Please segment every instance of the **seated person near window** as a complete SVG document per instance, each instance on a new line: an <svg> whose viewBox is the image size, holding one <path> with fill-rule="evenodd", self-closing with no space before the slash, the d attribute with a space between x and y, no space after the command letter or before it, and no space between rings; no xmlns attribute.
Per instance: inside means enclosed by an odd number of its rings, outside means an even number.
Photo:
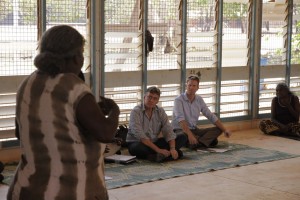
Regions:
<svg viewBox="0 0 300 200"><path fill-rule="evenodd" d="M218 138L223 132L226 137L230 137L231 133L223 124L219 118L214 114L209 109L201 96L196 94L199 88L199 83L200 81L197 75L192 75L187 78L186 83L186 91L178 96L175 100L173 110L173 117L172 124L174 128L174 132L178 135L187 134L188 140L187 146L192 149L211 147L215 147L218 143ZM201 113L212 123L216 126L207 128L198 128L197 125L198 120Z"/></svg>
<svg viewBox="0 0 300 200"><path fill-rule="evenodd" d="M130 154L138 157L136 158L151 160L149 161L162 162L168 160L175 160L181 158L183 154L180 148L186 144L187 138L185 135L176 136L166 114L165 110L157 105L159 101L160 96L161 92L157 87L149 87L146 91L144 98L144 102L140 105L136 106L131 112L130 116L129 129L126 140L128 148Z"/></svg>
<svg viewBox="0 0 300 200"><path fill-rule="evenodd" d="M276 88L276 97L273 98L271 105L271 119L263 120L260 122L259 127L262 132L266 134L277 135L285 135L296 136L300 137L300 132L299 134L300 129L299 118L300 109L299 98L291 92L288 86L284 83L279 83Z"/></svg>

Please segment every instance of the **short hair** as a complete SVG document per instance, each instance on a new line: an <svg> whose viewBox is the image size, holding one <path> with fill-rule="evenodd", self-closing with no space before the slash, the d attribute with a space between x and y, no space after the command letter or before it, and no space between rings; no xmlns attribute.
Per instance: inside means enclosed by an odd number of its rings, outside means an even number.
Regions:
<svg viewBox="0 0 300 200"><path fill-rule="evenodd" d="M150 92L149 93L157 94L159 97L161 93L160 89L154 86L147 88L146 93Z"/></svg>
<svg viewBox="0 0 300 200"><path fill-rule="evenodd" d="M59 25L50 28L46 31L44 33L40 41L38 46L39 54L35 57L34 61L34 65L40 70L54 76L60 72L61 68L68 59L72 58L82 52L85 42L84 37L74 28L70 26L66 25Z"/></svg>
<svg viewBox="0 0 300 200"><path fill-rule="evenodd" d="M194 80L198 82L199 85L200 80L198 76L196 75L191 75L189 76L188 77L186 81L186 83L191 80Z"/></svg>

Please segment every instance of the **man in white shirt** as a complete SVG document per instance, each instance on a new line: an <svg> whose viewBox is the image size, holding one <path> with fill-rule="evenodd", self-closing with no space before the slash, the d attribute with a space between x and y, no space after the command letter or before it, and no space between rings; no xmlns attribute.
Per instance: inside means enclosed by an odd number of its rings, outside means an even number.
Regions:
<svg viewBox="0 0 300 200"><path fill-rule="evenodd" d="M177 135L186 134L188 138L188 144L190 148L207 147L215 147L218 143L218 138L223 132L226 137L230 137L231 133L230 131L226 129L222 123L215 114L212 113L207 106L202 97L196 94L199 88L199 78L196 76L189 76L186 82L186 89L185 93L180 94L175 100L173 110L173 117L172 124L174 128L174 131ZM215 127L200 129L196 126L200 115L201 112L209 121L215 125Z"/></svg>

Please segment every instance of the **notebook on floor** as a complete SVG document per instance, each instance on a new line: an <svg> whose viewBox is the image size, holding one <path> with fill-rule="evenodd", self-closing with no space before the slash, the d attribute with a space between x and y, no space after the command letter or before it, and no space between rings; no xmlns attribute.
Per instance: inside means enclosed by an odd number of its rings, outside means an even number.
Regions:
<svg viewBox="0 0 300 200"><path fill-rule="evenodd" d="M108 156L103 159L107 162L111 162L124 164L128 164L136 161L136 156L125 155L113 154L115 155Z"/></svg>

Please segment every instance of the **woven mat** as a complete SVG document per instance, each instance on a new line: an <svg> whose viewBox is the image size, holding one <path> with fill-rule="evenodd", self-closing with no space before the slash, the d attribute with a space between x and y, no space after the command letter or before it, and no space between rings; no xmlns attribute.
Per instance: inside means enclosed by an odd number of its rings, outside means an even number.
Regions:
<svg viewBox="0 0 300 200"><path fill-rule="evenodd" d="M3 172L1 173L4 177L3 181L1 182L4 184L10 185L9 184L11 181L15 172L16 166L17 168L18 163L7 163L9 164L5 164Z"/></svg>
<svg viewBox="0 0 300 200"><path fill-rule="evenodd" d="M105 165L105 175L112 178L111 180L106 180L107 188L110 189L139 184L154 181L195 174L218 170L226 169L235 167L255 164L291 158L300 156L300 155L294 155L282 152L251 147L239 144L230 144L228 151L221 153L214 153L194 151L183 149L184 156L183 159L162 163L154 163L144 160L138 160L137 162L127 165L112 163ZM223 148L221 142L219 148Z"/></svg>
<svg viewBox="0 0 300 200"><path fill-rule="evenodd" d="M226 169L241 166L249 165L278 160L287 159L300 156L277 151L251 147L239 144L229 144L228 151L221 153L216 153L193 151L183 148L184 157L182 159L175 161L171 161L163 163L155 163L144 160L138 160L134 163L126 165L114 163L109 163L105 164L105 176L113 179L105 181L108 189L116 188L133 185L154 181L195 174L218 170ZM6 165L2 173L4 176L3 184L9 184L13 176L16 167L16 163ZM226 144L221 142L218 148L225 148Z"/></svg>

